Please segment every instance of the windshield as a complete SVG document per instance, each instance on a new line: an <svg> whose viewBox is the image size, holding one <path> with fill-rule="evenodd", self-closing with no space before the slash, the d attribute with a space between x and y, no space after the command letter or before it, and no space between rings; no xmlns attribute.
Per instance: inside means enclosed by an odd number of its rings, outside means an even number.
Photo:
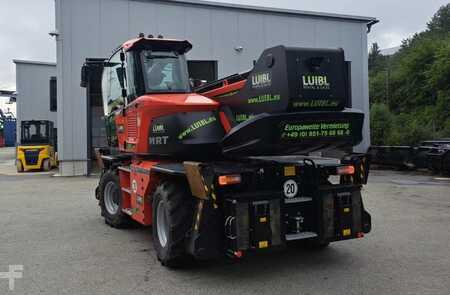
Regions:
<svg viewBox="0 0 450 295"><path fill-rule="evenodd" d="M23 124L22 122L21 135L21 143L24 144L48 144L49 142L49 128L48 124L40 122L24 122Z"/></svg>
<svg viewBox="0 0 450 295"><path fill-rule="evenodd" d="M143 68L145 85L147 93L158 92L184 92L182 93L190 92L190 88L188 76L188 72L185 58L186 57L175 52L143 50L142 54Z"/></svg>

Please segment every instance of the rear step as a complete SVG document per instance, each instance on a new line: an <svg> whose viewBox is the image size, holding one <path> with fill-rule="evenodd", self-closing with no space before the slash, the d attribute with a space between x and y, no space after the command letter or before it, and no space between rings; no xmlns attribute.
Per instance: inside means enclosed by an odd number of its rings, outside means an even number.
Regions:
<svg viewBox="0 0 450 295"><path fill-rule="evenodd" d="M299 240L313 238L318 237L318 235L316 233L312 232L300 232L302 233L290 234L286 234L286 240L289 241Z"/></svg>
<svg viewBox="0 0 450 295"><path fill-rule="evenodd" d="M310 197L300 197L296 198L290 199L285 199L284 202L286 204L300 203L307 202L311 202L313 199Z"/></svg>

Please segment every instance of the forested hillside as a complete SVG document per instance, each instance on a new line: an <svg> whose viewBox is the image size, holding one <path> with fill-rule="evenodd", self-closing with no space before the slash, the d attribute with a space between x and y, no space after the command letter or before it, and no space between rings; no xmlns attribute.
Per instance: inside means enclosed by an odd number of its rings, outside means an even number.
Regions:
<svg viewBox="0 0 450 295"><path fill-rule="evenodd" d="M427 25L427 29L403 41L401 48L397 53L391 56L382 56L377 44L373 43L369 56L369 68L372 145L414 145L425 139L432 139L440 137L450 137L450 3L438 11Z"/></svg>

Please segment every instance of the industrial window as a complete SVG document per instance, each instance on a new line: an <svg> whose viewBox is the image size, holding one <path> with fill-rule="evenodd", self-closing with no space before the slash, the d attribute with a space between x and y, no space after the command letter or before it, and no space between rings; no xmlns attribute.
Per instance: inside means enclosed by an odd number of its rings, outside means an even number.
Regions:
<svg viewBox="0 0 450 295"><path fill-rule="evenodd" d="M57 81L56 77L52 76L53 77L50 77L49 87L50 101L50 111L52 112L56 112L57 110Z"/></svg>
<svg viewBox="0 0 450 295"><path fill-rule="evenodd" d="M199 60L189 60L188 63L189 77L192 79L196 79L209 81L213 81L217 79L218 78L217 61Z"/></svg>

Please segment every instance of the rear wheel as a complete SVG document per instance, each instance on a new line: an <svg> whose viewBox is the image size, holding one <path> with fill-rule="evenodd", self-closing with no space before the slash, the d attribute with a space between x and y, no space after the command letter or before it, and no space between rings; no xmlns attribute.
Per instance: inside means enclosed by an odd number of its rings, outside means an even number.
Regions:
<svg viewBox="0 0 450 295"><path fill-rule="evenodd" d="M16 160L16 164L17 172L20 173L24 171L24 168L21 160Z"/></svg>
<svg viewBox="0 0 450 295"><path fill-rule="evenodd" d="M187 183L175 181L165 181L158 186L153 196L153 242L157 255L159 261L165 266L174 268L180 266L190 259L186 252L186 237L192 224L194 203Z"/></svg>
<svg viewBox="0 0 450 295"><path fill-rule="evenodd" d="M49 171L51 170L51 166L50 159L46 158L48 159L44 159L42 163L42 167L44 171Z"/></svg>
<svg viewBox="0 0 450 295"><path fill-rule="evenodd" d="M118 177L114 171L109 170L102 175L99 185L99 204L101 208L101 215L105 218L105 222L109 225L113 227L119 228L125 226L129 224L129 218L122 210L122 196L120 184Z"/></svg>

